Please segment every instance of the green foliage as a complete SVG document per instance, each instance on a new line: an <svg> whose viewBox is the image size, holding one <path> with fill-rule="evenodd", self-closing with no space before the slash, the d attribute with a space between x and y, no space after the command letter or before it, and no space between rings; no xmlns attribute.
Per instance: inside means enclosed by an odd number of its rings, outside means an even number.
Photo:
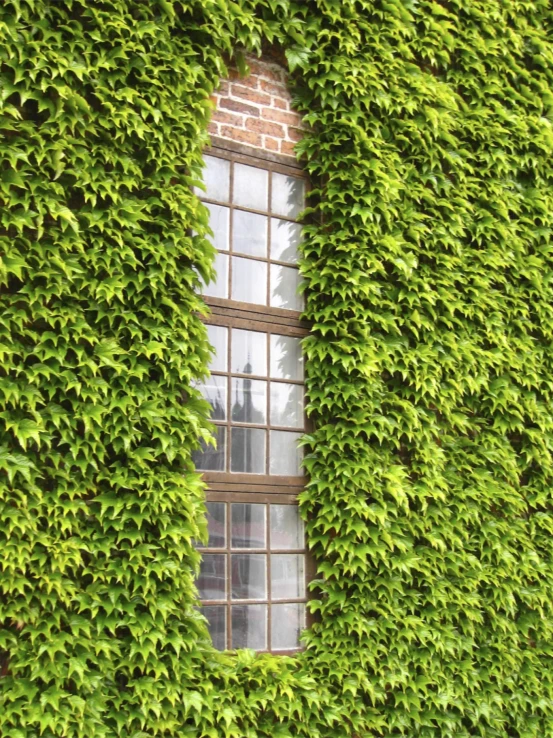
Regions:
<svg viewBox="0 0 553 738"><path fill-rule="evenodd" d="M553 735L553 516L551 512L553 472L553 275L550 239L553 217L553 80L552 11L548 0L207 0L186 2L125 0L5 0L0 9L1 168L0 573L0 733L7 738L182 735L197 738L336 738L371 735L434 738L535 738ZM296 104L312 128L298 147L313 181L313 225L308 227L302 268L308 284L308 392L317 430L307 438L309 483L300 501L319 568L312 605L319 619L307 636L305 653L295 659L214 652L196 610L193 577L199 559L192 542L203 530L203 490L189 455L209 430L193 382L204 374L209 351L196 287L213 272L204 211L191 189L199 175L212 93L231 53L258 50L264 40L284 45L293 75Z"/></svg>

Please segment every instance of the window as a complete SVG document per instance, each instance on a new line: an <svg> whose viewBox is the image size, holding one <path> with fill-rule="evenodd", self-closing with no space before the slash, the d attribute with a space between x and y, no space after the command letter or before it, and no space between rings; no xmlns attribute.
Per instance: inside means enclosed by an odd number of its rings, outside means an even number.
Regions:
<svg viewBox="0 0 553 738"><path fill-rule="evenodd" d="M305 624L307 557L296 498L303 485L302 454L298 441L307 428L304 407L304 374L301 339L308 332L299 319L303 304L299 289L298 249L302 230L295 218L304 207L306 183L300 170L231 151L212 148L203 171L206 190L198 193L209 209L216 257L217 279L203 292L212 312L207 324L209 339L215 350L208 379L199 387L211 406L211 416L216 428L217 448L205 444L193 457L208 483L208 547L200 547L203 555L198 584L203 613L207 617L214 645L219 649L247 647L262 651L287 652L299 649L299 635Z"/></svg>

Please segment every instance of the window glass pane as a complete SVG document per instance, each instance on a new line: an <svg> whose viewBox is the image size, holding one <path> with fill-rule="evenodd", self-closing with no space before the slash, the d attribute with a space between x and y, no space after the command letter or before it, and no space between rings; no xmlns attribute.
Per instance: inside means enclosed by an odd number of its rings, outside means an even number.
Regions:
<svg viewBox="0 0 553 738"><path fill-rule="evenodd" d="M221 650L225 650L227 646L226 641L227 630L226 621L227 610L226 606L203 606L201 611L208 621L208 629L211 636L214 648Z"/></svg>
<svg viewBox="0 0 553 738"><path fill-rule="evenodd" d="M226 598L226 554L209 554L205 553L202 557L197 585L200 599L205 600L220 600Z"/></svg>
<svg viewBox="0 0 553 738"><path fill-rule="evenodd" d="M197 193L210 199L217 200L221 202L229 202L230 163L226 160L210 156L204 156L205 166L202 173L203 177L203 181L206 187L205 195L201 190L197 190Z"/></svg>
<svg viewBox="0 0 553 738"><path fill-rule="evenodd" d="M271 431L270 438L271 447L270 456L270 474L289 476L297 476L303 474L300 466L303 456L302 450L298 446L298 442L302 435L301 433L297 433L285 431Z"/></svg>
<svg viewBox="0 0 553 738"><path fill-rule="evenodd" d="M232 329L232 335L231 358L231 373L251 374L261 376L267 376L267 335L264 333L239 329Z"/></svg>
<svg viewBox="0 0 553 738"><path fill-rule="evenodd" d="M304 554L271 554L271 591L273 600L286 599L292 599L304 597L305 593L304 564Z"/></svg>
<svg viewBox="0 0 553 738"><path fill-rule="evenodd" d="M234 169L234 189L233 200L234 204L245 207L260 210L268 210L268 173L266 170L241 164L235 164Z"/></svg>
<svg viewBox="0 0 553 738"><path fill-rule="evenodd" d="M272 605L271 632L271 649L276 650L297 649L300 644L299 640L300 634L305 626L305 605L302 603L287 603L287 604Z"/></svg>
<svg viewBox="0 0 553 738"><path fill-rule="evenodd" d="M210 240L214 247L220 250L229 250L229 208L213 204L205 203L210 212L209 219L209 225L215 235Z"/></svg>
<svg viewBox="0 0 553 738"><path fill-rule="evenodd" d="M226 429L223 427L216 426L214 430L217 445L216 448L201 441L201 448L192 453L192 458L197 470L204 471L225 471L225 451Z"/></svg>
<svg viewBox="0 0 553 738"><path fill-rule="evenodd" d="M214 420L226 420L227 396L227 378L213 375L205 382L198 386L204 397L210 404L212 408L210 418Z"/></svg>
<svg viewBox="0 0 553 738"><path fill-rule="evenodd" d="M270 366L270 377L297 380L303 380L303 360L300 339L295 337L271 334L270 349L271 353Z"/></svg>
<svg viewBox="0 0 553 738"><path fill-rule="evenodd" d="M232 649L245 648L250 648L256 650L265 650L267 647L267 605L235 605L231 607L232 643Z"/></svg>
<svg viewBox="0 0 553 738"><path fill-rule="evenodd" d="M288 505L272 504L270 507L270 537L272 549L300 549L304 548L304 537L303 522L299 514L299 509L297 505Z"/></svg>
<svg viewBox="0 0 553 738"><path fill-rule="evenodd" d="M267 224L268 218L265 216L238 210L235 209L233 217L233 251L260 257L267 257Z"/></svg>
<svg viewBox="0 0 553 738"><path fill-rule="evenodd" d="M271 425L288 427L303 428L304 424L303 399L303 387L300 385L276 382L272 382L270 393L270 413Z"/></svg>
<svg viewBox="0 0 553 738"><path fill-rule="evenodd" d="M224 548L226 545L226 504L221 502L206 502L207 513L208 535L207 548Z"/></svg>
<svg viewBox="0 0 553 738"><path fill-rule="evenodd" d="M263 305L267 304L267 263L240 257L232 257L232 280L231 297L233 300Z"/></svg>
<svg viewBox="0 0 553 738"><path fill-rule="evenodd" d="M207 325L207 333L208 339L214 350L209 367L211 371L227 371L227 354L228 328L221 326Z"/></svg>
<svg viewBox="0 0 553 738"><path fill-rule="evenodd" d="M275 264L271 264L270 270L271 288L270 306L297 311L303 311L303 298L299 291L299 287L301 283L301 276L298 269Z"/></svg>
<svg viewBox="0 0 553 738"><path fill-rule="evenodd" d="M233 377L231 380L232 384L232 395L231 418L233 422L240 423L249 423L261 425L266 424L267 392L267 383L261 380L252 380L244 378Z"/></svg>
<svg viewBox="0 0 553 738"><path fill-rule="evenodd" d="M305 184L303 179L278 173L272 173L272 200L271 209L274 214L286 216L293 218L297 217L300 211L304 209Z"/></svg>
<svg viewBox="0 0 553 738"><path fill-rule="evenodd" d="M265 554L231 554L231 595L232 599L256 600L261 599L265 599L267 595L267 579L266 575L267 563Z"/></svg>
<svg viewBox="0 0 553 738"><path fill-rule="evenodd" d="M203 294L207 296L223 298L228 298L228 281L229 259L228 255L219 253L217 253L214 260L214 267L216 272L216 276L215 280L209 283L203 290Z"/></svg>
<svg viewBox="0 0 553 738"><path fill-rule="evenodd" d="M233 503L231 506L232 513L231 524L231 544L232 548L265 548L266 544L266 506L263 504Z"/></svg>
<svg viewBox="0 0 553 738"><path fill-rule="evenodd" d="M261 474L265 473L265 459L266 431L259 429L255 429L235 427L231 429L231 471L235 472L252 473Z"/></svg>
<svg viewBox="0 0 553 738"><path fill-rule="evenodd" d="M290 263L297 263L299 256L298 247L301 242L302 228L300 224L273 218L271 220L271 259L277 261L282 261Z"/></svg>

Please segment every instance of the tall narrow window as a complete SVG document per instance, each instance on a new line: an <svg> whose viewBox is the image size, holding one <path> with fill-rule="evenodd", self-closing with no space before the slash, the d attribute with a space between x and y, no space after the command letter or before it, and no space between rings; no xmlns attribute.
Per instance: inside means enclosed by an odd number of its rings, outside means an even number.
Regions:
<svg viewBox="0 0 553 738"><path fill-rule="evenodd" d="M205 192L198 192L209 210L215 248L217 277L203 292L212 312L208 322L208 337L215 350L208 379L200 388L211 407L211 416L216 428L217 448L205 444L195 455L194 461L208 483L208 543L204 548L198 586L203 612L207 618L214 645L219 649L247 647L262 651L287 652L299 649L299 636L305 625L307 561L302 523L298 513L297 496L303 485L302 454L298 442L306 427L304 407L304 373L301 339L308 332L299 319L303 304L299 288L298 250L302 232L296 216L305 208L306 181L300 170L274 161L232 152L226 148L211 148L204 170Z"/></svg>

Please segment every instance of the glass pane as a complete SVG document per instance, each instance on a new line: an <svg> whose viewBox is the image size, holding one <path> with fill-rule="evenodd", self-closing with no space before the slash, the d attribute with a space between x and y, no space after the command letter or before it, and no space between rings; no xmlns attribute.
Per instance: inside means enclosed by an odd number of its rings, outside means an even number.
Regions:
<svg viewBox="0 0 553 738"><path fill-rule="evenodd" d="M200 599L205 600L221 600L226 598L226 554L203 554L197 584Z"/></svg>
<svg viewBox="0 0 553 738"><path fill-rule="evenodd" d="M267 263L256 261L250 259L238 257L232 257L232 278L231 297L233 300L263 305L267 305Z"/></svg>
<svg viewBox="0 0 553 738"><path fill-rule="evenodd" d="M201 612L206 618L208 622L208 628L214 648L221 651L226 649L226 637L227 633L226 622L227 607L223 605L218 606L205 606L201 608Z"/></svg>
<svg viewBox="0 0 553 738"><path fill-rule="evenodd" d="M232 421L238 423L249 423L261 425L266 424L267 392L267 383L261 380L252 380L244 378L233 377L231 380L232 384L232 394L231 417Z"/></svg>
<svg viewBox="0 0 553 738"><path fill-rule="evenodd" d="M271 445L270 458L270 474L289 476L294 476L303 475L300 465L304 454L297 444L302 435L301 433L297 433L285 431L271 431L270 440Z"/></svg>
<svg viewBox="0 0 553 738"><path fill-rule="evenodd" d="M235 427L231 429L231 472L237 472L265 474L265 459L266 431L259 429L254 429Z"/></svg>
<svg viewBox="0 0 553 738"><path fill-rule="evenodd" d="M304 391L303 386L293 384L272 382L270 393L270 411L271 425L300 428L304 427L303 397Z"/></svg>
<svg viewBox="0 0 553 738"><path fill-rule="evenodd" d="M251 374L261 376L267 376L267 334L259 332L239 329L233 329L232 334L231 361L231 373Z"/></svg>
<svg viewBox="0 0 553 738"><path fill-rule="evenodd" d="M234 605L231 609L232 641L232 649L245 648L250 648L256 650L265 650L267 647L267 605Z"/></svg>
<svg viewBox="0 0 553 738"><path fill-rule="evenodd" d="M286 505L272 504L270 507L270 537L272 549L301 549L305 548L303 522L299 514L299 509L297 505Z"/></svg>
<svg viewBox="0 0 553 738"><path fill-rule="evenodd" d="M192 459L198 471L225 471L225 454L226 428L216 426L214 432L216 439L216 448L201 441L201 448L192 453Z"/></svg>
<svg viewBox="0 0 553 738"><path fill-rule="evenodd" d="M276 378L299 380L303 380L303 357L299 338L272 334L270 340L270 349L271 353L270 364L270 376Z"/></svg>
<svg viewBox="0 0 553 738"><path fill-rule="evenodd" d="M271 291L270 306L286 309L293 310L298 312L303 310L303 297L299 292L299 287L302 281L299 270L295 268L272 264L270 268Z"/></svg>
<svg viewBox="0 0 553 738"><path fill-rule="evenodd" d="M272 606L271 631L271 648L274 650L297 649L300 645L299 637L301 632L305 626L305 605L302 603L289 603L287 604L277 604Z"/></svg>
<svg viewBox="0 0 553 738"><path fill-rule="evenodd" d="M241 599L252 600L265 599L267 596L267 578L266 574L267 564L267 556L264 554L231 554L231 595L232 599Z"/></svg>
<svg viewBox="0 0 553 738"><path fill-rule="evenodd" d="M205 196L202 191L198 190L198 194L208 198L222 202L229 202L230 163L226 160L210 156L204 156L205 166L202 173L203 177L203 181L206 187L206 191Z"/></svg>
<svg viewBox="0 0 553 738"><path fill-rule="evenodd" d="M294 218L304 209L305 187L304 180L299 178L276 173L272 173L272 202L271 209L274 214L282 215Z"/></svg>
<svg viewBox="0 0 553 738"><path fill-rule="evenodd" d="M228 251L229 247L229 208L213 204L205 204L210 211L209 224L214 234L213 238L209 239L216 249Z"/></svg>
<svg viewBox="0 0 553 738"><path fill-rule="evenodd" d="M301 242L302 226L299 224L274 218L271 218L271 260L284 261L290 263L297 263L299 256L298 247Z"/></svg>
<svg viewBox="0 0 553 738"><path fill-rule="evenodd" d="M214 267L216 272L216 276L215 280L209 283L203 290L203 294L207 296L223 298L228 298L228 281L229 259L228 255L219 253L216 253L214 261Z"/></svg>
<svg viewBox="0 0 553 738"><path fill-rule="evenodd" d="M227 378L219 376L212 376L206 382L197 385L204 397L210 404L212 408L210 418L214 420L226 420L227 396Z"/></svg>
<svg viewBox="0 0 553 738"><path fill-rule="evenodd" d="M235 164L234 169L234 187L233 200L234 204L245 207L260 210L267 210L268 206L268 171L242 164Z"/></svg>
<svg viewBox="0 0 553 738"><path fill-rule="evenodd" d="M271 557L271 592L273 600L301 598L305 596L304 558L304 554L273 554Z"/></svg>
<svg viewBox="0 0 553 738"><path fill-rule="evenodd" d="M233 503L231 507L232 511L231 516L231 544L232 548L265 548L266 544L266 506L263 504Z"/></svg>
<svg viewBox="0 0 553 738"><path fill-rule="evenodd" d="M210 371L227 371L227 356L228 334L228 328L221 326L207 325L207 333L208 339L214 350L209 367Z"/></svg>
<svg viewBox="0 0 553 738"><path fill-rule="evenodd" d="M235 210L233 217L233 251L260 257L267 257L267 224L268 218L265 216L238 210Z"/></svg>
<svg viewBox="0 0 553 738"><path fill-rule="evenodd" d="M208 535L208 539L207 548L224 548L226 545L226 504L221 502L206 502L207 513Z"/></svg>

